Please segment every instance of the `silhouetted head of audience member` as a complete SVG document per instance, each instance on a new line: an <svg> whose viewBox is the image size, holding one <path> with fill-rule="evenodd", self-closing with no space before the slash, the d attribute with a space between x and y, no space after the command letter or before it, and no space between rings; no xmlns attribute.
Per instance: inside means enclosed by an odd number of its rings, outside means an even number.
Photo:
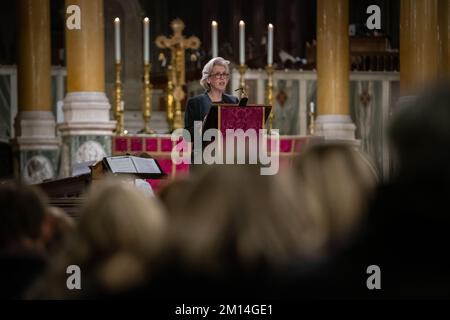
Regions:
<svg viewBox="0 0 450 320"><path fill-rule="evenodd" d="M46 209L46 201L44 196L38 191L32 187L11 181L0 184L0 251L6 251L10 252L28 250L42 250L44 246L42 237L43 225Z"/></svg>
<svg viewBox="0 0 450 320"><path fill-rule="evenodd" d="M383 266L384 277L386 285L383 290L383 294L388 297L403 298L448 298L448 289L450 282L448 251L450 221L448 199L450 184L450 82L445 82L427 89L418 95L404 98L398 104L392 119L389 133L393 149L394 167L392 179L378 188L376 198L372 206L370 216L370 249L372 260Z"/></svg>
<svg viewBox="0 0 450 320"><path fill-rule="evenodd" d="M189 189L184 205L172 216L168 236L168 254L179 259L179 265L208 277L216 279L227 279L240 274L256 274L264 269L270 272L283 269L293 261L308 261L316 257L318 246L321 242L317 227L318 223L314 218L304 214L289 195L283 192L281 184L275 177L260 175L260 168L256 165L220 165L207 167L198 177L198 181Z"/></svg>
<svg viewBox="0 0 450 320"><path fill-rule="evenodd" d="M39 192L32 187L11 181L0 183L0 281L1 285L0 292L0 299L21 299L29 286L36 278L42 274L46 266L45 251L45 224L46 200Z"/></svg>
<svg viewBox="0 0 450 320"><path fill-rule="evenodd" d="M304 196L299 200L307 214L315 217L322 225L322 232L324 236L324 246L330 249L344 245L358 230L365 217L376 186L377 177L373 167L364 155L353 147L345 144L330 143L312 146L297 158L292 169L293 189Z"/></svg>
<svg viewBox="0 0 450 320"><path fill-rule="evenodd" d="M68 235L72 232L75 227L75 223L74 219L61 209L57 207L49 207L46 211L43 236L47 253L51 255L53 252L57 251L64 241Z"/></svg>
<svg viewBox="0 0 450 320"><path fill-rule="evenodd" d="M417 96L400 103L392 119L390 131L390 136L394 151L395 158L399 161L396 167L398 178L405 182L412 181L450 181L450 82L444 82Z"/></svg>
<svg viewBox="0 0 450 320"><path fill-rule="evenodd" d="M149 264L161 247L166 225L163 208L156 198L147 196L132 183L110 177L100 181L94 181L82 210L76 227L66 246L52 263L54 267L50 269L48 273L31 291L30 297L47 298L90 298L103 297L127 290L146 278L152 270L148 268ZM71 265L79 266L83 279L83 290L77 290L69 291L66 286L66 268Z"/></svg>
<svg viewBox="0 0 450 320"><path fill-rule="evenodd" d="M174 212L180 212L183 208L186 201L186 197L189 192L190 188L192 188L194 184L191 177L190 179L186 178L177 178L171 181L167 184L159 191L158 196L159 198L166 208L169 214L171 214Z"/></svg>

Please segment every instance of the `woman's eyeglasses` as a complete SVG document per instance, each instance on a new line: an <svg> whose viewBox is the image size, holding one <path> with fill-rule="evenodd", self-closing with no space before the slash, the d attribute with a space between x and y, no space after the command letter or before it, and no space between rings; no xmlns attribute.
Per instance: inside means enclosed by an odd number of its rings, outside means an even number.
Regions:
<svg viewBox="0 0 450 320"><path fill-rule="evenodd" d="M229 75L228 73L217 73L215 74L211 74L210 76L216 79L228 79Z"/></svg>

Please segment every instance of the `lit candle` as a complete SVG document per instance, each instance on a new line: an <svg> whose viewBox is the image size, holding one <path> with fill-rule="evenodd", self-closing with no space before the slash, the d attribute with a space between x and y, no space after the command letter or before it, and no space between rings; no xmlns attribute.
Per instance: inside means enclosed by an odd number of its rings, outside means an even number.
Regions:
<svg viewBox="0 0 450 320"><path fill-rule="evenodd" d="M114 22L115 26L115 53L116 63L120 63L121 58L120 41L120 20L119 18L115 18Z"/></svg>
<svg viewBox="0 0 450 320"><path fill-rule="evenodd" d="M273 63L273 26L274 25L270 24L268 26L268 44L267 51L268 49L267 56L267 63L268 65L272 65Z"/></svg>
<svg viewBox="0 0 450 320"><path fill-rule="evenodd" d="M216 21L212 21L212 57L214 58L218 56L218 36L217 32L218 28L218 24Z"/></svg>
<svg viewBox="0 0 450 320"><path fill-rule="evenodd" d="M310 103L310 113L314 113L314 103L312 100Z"/></svg>
<svg viewBox="0 0 450 320"><path fill-rule="evenodd" d="M149 18L147 17L145 17L143 22L143 26L144 48L144 64L148 64L149 62L149 54L150 56L149 49Z"/></svg>
<svg viewBox="0 0 450 320"><path fill-rule="evenodd" d="M245 63L245 25L244 21L241 20L239 23L239 60L241 65L244 65Z"/></svg>

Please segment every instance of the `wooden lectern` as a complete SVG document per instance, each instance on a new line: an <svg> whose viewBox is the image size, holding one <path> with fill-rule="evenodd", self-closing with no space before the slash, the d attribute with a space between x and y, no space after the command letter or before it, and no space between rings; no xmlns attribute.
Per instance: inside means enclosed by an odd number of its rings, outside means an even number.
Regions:
<svg viewBox="0 0 450 320"><path fill-rule="evenodd" d="M221 138L218 142L218 149L221 154L214 154L222 159L225 164L225 159L234 158L238 155L239 138L234 131L240 129L244 131L244 145L246 155L252 146L258 148L259 142L259 130L265 129L265 124L271 111L271 106L257 105L250 105L244 106L229 104L221 104L219 105L212 105L204 121L202 129L202 137L207 129L217 129L220 133ZM252 134L246 138L247 130L255 130L257 134L253 136L257 140L252 140ZM203 141L202 145L203 151L211 142ZM231 135L227 135L227 129L232 129ZM227 141L232 144L229 147ZM229 155L225 153L232 151ZM193 153L192 159L195 157Z"/></svg>

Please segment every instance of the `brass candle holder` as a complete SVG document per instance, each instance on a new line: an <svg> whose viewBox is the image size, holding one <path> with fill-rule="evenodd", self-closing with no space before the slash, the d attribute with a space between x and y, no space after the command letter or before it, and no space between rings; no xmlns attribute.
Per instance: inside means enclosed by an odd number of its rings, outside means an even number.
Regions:
<svg viewBox="0 0 450 320"><path fill-rule="evenodd" d="M143 112L144 128L139 132L147 134L152 134L157 133L149 127L149 122L151 118L152 108L152 85L150 81L151 63L144 63L144 84L143 90L144 88L143 107Z"/></svg>
<svg viewBox="0 0 450 320"><path fill-rule="evenodd" d="M124 123L124 111L122 107L122 92L121 73L121 69L122 67L120 62L116 62L115 67L116 78L115 80L114 101L115 99L114 114L116 122L116 135L123 135L125 134Z"/></svg>
<svg viewBox="0 0 450 320"><path fill-rule="evenodd" d="M267 126L269 135L271 133L274 114L275 110L274 111L273 96L273 76L274 70L273 65L267 65L265 69L266 69L267 75L267 82L265 98L266 105L270 105L272 107L268 119L268 124Z"/></svg>
<svg viewBox="0 0 450 320"><path fill-rule="evenodd" d="M167 102L166 100L167 108L167 120L169 128L170 133L173 129L174 109L174 101L173 92L174 88L173 81L173 69L171 65L168 65L167 70L168 83L167 84Z"/></svg>
<svg viewBox="0 0 450 320"><path fill-rule="evenodd" d="M181 101L185 98L185 94L181 86L175 86L173 93L173 95L175 103L174 113L173 117L172 128L174 130L178 129L183 128L183 123L181 107Z"/></svg>
<svg viewBox="0 0 450 320"><path fill-rule="evenodd" d="M239 87L244 89L245 91L245 81L244 77L247 69L247 66L245 64L241 64L238 66L238 70L240 75Z"/></svg>
<svg viewBox="0 0 450 320"><path fill-rule="evenodd" d="M309 135L314 135L315 129L315 119L313 110L308 112L309 117L309 121L308 130Z"/></svg>

